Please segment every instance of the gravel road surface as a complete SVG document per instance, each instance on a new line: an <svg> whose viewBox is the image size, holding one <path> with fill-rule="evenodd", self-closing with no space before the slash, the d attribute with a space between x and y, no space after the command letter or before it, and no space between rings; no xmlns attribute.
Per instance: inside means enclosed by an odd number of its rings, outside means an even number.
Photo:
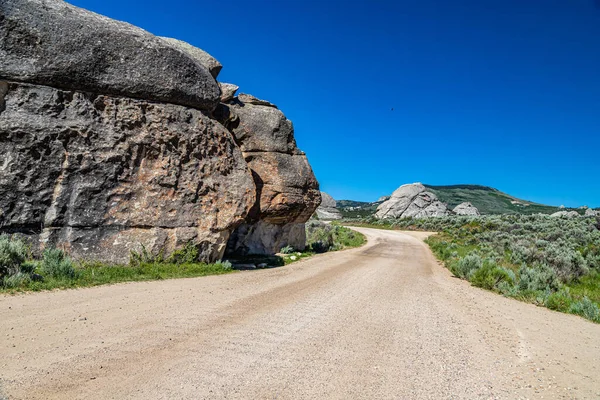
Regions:
<svg viewBox="0 0 600 400"><path fill-rule="evenodd" d="M356 228L368 237L368 244L357 249L320 255L285 267L220 276L127 284L10 296L0 294L0 398L15 399L445 399L600 398L600 326L578 317L562 314L506 298L470 286L467 282L455 278L436 261L422 240L426 234Z"/></svg>

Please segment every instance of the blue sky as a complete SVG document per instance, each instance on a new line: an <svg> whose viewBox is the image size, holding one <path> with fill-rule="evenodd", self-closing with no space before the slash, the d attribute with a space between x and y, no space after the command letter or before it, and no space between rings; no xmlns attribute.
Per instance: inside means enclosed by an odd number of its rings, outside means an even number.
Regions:
<svg viewBox="0 0 600 400"><path fill-rule="evenodd" d="M241 90L277 104L295 124L297 144L306 152L323 190L337 198L371 201L391 192L399 185L418 181L431 184L471 183L492 186L520 198L556 205L600 207L600 6L596 0L509 0L284 1L198 1L184 0L129 2L118 0L70 0L74 4L141 27L157 35L176 37L206 50L225 65L218 80L239 84Z"/></svg>

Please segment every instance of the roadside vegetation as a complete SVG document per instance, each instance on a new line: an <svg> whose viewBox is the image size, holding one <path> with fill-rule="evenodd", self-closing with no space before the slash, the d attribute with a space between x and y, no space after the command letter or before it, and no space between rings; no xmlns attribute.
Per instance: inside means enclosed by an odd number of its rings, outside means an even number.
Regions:
<svg viewBox="0 0 600 400"><path fill-rule="evenodd" d="M89 261L75 261L70 258L67 253L59 249L46 249L39 259L35 259L25 242L17 238L13 238L3 234L0 238L0 292L34 291L82 287L87 287L120 282L154 280L200 276L229 273L233 270L229 262L219 262L211 264L197 262L197 249L192 246L187 246L166 258L161 255L154 256L144 248L139 252L131 252L130 263L126 265L118 265Z"/></svg>
<svg viewBox="0 0 600 400"><path fill-rule="evenodd" d="M542 215L502 215L498 216L466 217L460 216L420 219L379 220L367 219L356 221L357 225L391 229L435 231L439 233L426 240L434 253L456 277L468 280L475 286L494 291L506 296L529 302L555 310L579 315L595 322L600 322L600 219L593 217L559 218Z"/></svg>
<svg viewBox="0 0 600 400"><path fill-rule="evenodd" d="M60 249L46 249L38 259L34 257L28 245L21 239L7 235L0 235L0 292L38 291L45 290L86 287L123 282L156 280L204 276L229 273L235 271L235 266L229 261L219 261L215 263L198 263L198 250L194 245L188 245L167 257L161 253L153 254L142 246L139 252L131 251L129 264L123 265L110 264L94 261L72 260L66 252ZM245 262L254 262L258 265L273 266L282 266L319 253L360 246L366 241L363 235L350 229L337 225L329 225L316 221L310 221L307 225L308 248L301 253L290 247L283 248L280 256L248 256Z"/></svg>

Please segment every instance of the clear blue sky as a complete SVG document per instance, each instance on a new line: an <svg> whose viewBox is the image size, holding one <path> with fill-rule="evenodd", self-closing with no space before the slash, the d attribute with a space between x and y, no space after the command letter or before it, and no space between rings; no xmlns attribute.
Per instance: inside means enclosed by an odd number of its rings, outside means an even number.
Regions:
<svg viewBox="0 0 600 400"><path fill-rule="evenodd" d="M418 181L431 184L471 183L492 186L521 198L556 205L600 207L600 9L599 0L499 0L293 1L201 1L183 0L131 2L120 0L70 0L74 4L139 26L155 34L179 38L208 51L224 64L219 80L238 84L243 91L277 104L295 124L297 143L307 154L323 190L338 199L371 200L392 192L400 184Z"/></svg>

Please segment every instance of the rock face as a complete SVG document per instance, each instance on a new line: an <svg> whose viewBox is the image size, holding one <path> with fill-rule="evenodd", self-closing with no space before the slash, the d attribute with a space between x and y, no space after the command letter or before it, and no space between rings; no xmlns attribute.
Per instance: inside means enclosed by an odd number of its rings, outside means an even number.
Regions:
<svg viewBox="0 0 600 400"><path fill-rule="evenodd" d="M480 214L479 210L469 202L463 202L455 207L453 210L454 213L458 215L473 216L479 216Z"/></svg>
<svg viewBox="0 0 600 400"><path fill-rule="evenodd" d="M324 192L321 192L321 196L322 200L320 206L317 208L316 213L317 217L321 220L338 220L343 218L339 210L336 208L337 204L335 200L328 194Z"/></svg>
<svg viewBox="0 0 600 400"><path fill-rule="evenodd" d="M225 103L230 101L233 100L238 89L239 91L239 86L233 84L220 82L219 85L220 88L222 93L221 96L221 102Z"/></svg>
<svg viewBox="0 0 600 400"><path fill-rule="evenodd" d="M0 231L28 236L36 252L51 245L69 250L74 257L126 263L131 250L139 250L142 245L155 253L165 251L165 255L190 242L198 247L201 261L213 261L222 257L229 241L237 248L270 254L289 244L304 247L304 223L320 202L317 182L304 154L296 148L291 122L276 108L232 99L235 118L219 121L211 112L219 102L221 92L210 71L216 76L216 66L203 67L199 58L203 51L180 50L140 29L74 7L58 0L0 0Z"/></svg>
<svg viewBox="0 0 600 400"><path fill-rule="evenodd" d="M247 218L246 223L239 227L232 236L228 246L228 252L241 254L274 253L289 245L299 250L304 250L306 241L304 225L319 205L321 200L318 183L307 160L306 155L297 148L293 133L293 124L272 104L248 95L240 95L227 104L223 104L216 110L216 115L233 134L253 174L257 190L257 201ZM278 240L264 239L277 236Z"/></svg>
<svg viewBox="0 0 600 400"><path fill-rule="evenodd" d="M187 54L194 59L208 70L212 76L212 77L216 79L222 68L222 64L208 53L183 41L177 39L164 37L159 37L175 48Z"/></svg>
<svg viewBox="0 0 600 400"><path fill-rule="evenodd" d="M401 185L391 196L390 199L379 205L375 217L380 219L387 218L406 218L411 217L415 218L444 216L452 214L446 205L438 200L437 196L429 191L420 183Z"/></svg>
<svg viewBox="0 0 600 400"><path fill-rule="evenodd" d="M216 259L222 255L229 232L244 219L255 200L254 182L240 151L225 128L197 110L176 105L151 103L139 100L55 89L50 87L11 83L5 96L6 108L0 115L0 152L3 156L0 178L0 217L3 227L37 235L48 244L66 247L77 257L86 257L122 262L128 259L130 250L142 243L152 250L170 250L189 241L197 243L201 247L203 259Z"/></svg>
<svg viewBox="0 0 600 400"><path fill-rule="evenodd" d="M586 209L585 215L586 217L593 216L600 216L600 210L598 210L588 209L590 208Z"/></svg>
<svg viewBox="0 0 600 400"><path fill-rule="evenodd" d="M32 83L60 88L144 99L183 105L205 110L212 110L218 104L220 93L217 83L208 70L194 59L164 41L141 29L76 7L59 0L1 0L0 8L0 77L6 80Z"/></svg>

